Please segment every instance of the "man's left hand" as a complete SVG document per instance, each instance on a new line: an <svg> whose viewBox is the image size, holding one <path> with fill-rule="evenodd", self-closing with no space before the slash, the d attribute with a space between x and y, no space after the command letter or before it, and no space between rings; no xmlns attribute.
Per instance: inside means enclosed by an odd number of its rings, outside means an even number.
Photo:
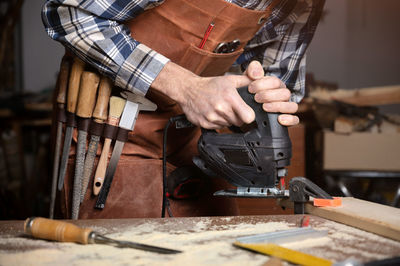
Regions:
<svg viewBox="0 0 400 266"><path fill-rule="evenodd" d="M264 76L264 69L258 61L252 61L245 72L248 77L253 80L248 87L249 92L255 94L255 101L263 104L263 109L267 112L276 112L281 113L278 118L279 123L285 126L292 126L298 124L299 120L298 116L294 115L298 109L298 104L294 102L289 102L290 98L291 92L279 78L271 76Z"/></svg>

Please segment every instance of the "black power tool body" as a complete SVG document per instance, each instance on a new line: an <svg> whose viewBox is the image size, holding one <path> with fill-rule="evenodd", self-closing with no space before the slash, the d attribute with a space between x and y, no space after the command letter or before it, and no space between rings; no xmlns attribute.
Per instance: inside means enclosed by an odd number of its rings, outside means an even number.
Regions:
<svg viewBox="0 0 400 266"><path fill-rule="evenodd" d="M253 94L249 93L247 87L242 87L237 90L242 98L255 112L255 120L251 125L247 125L246 128L230 127L230 132L224 133L211 130L202 129L202 134L198 142L199 156L193 158L193 163L208 175L223 178L236 187L236 189L218 191L213 194L217 196L271 198L289 198L295 203L295 213L304 213L304 203L308 201L310 196L315 197L332 199L332 197L311 181L303 177L291 178L289 190L285 189L284 182L280 182L287 174L286 167L290 165L292 154L291 150L292 146L287 127L281 125L278 121L278 113L267 113L262 108L262 104L255 102Z"/></svg>
<svg viewBox="0 0 400 266"><path fill-rule="evenodd" d="M202 130L202 134L198 142L199 157L195 157L193 160L196 165L207 174L224 178L230 183L238 187L236 191L229 190L216 192L216 195L254 197L277 197L284 196L284 190L278 189L279 179L285 176L287 172L285 167L290 165L291 154L291 140L290 140L287 127L282 126L278 121L278 113L266 113L262 108L262 104L255 102L253 94L249 93L247 87L242 87L237 90L242 98L255 112L255 121L246 128L230 127L231 132L225 133L219 133L213 130Z"/></svg>
<svg viewBox="0 0 400 266"><path fill-rule="evenodd" d="M224 178L237 189L215 191L214 196L242 197L251 198L290 198L294 203L294 214L300 214L305 212L304 204L309 201L309 197L328 199L333 199L330 195L305 177L295 177L290 180L289 189L285 190L284 178L287 174L286 167L290 165L290 160L292 156L292 146L287 128L278 123L278 113L268 113L263 110L262 105L254 100L254 95L249 92L247 87L240 87L238 91L243 100L254 110L256 117L252 124L239 127L230 127L228 132L203 129L197 145L200 155L193 158L194 164L209 176ZM174 171L169 177L168 185L164 179L163 213L168 201L167 196L177 199L189 198L193 191L202 189L201 185L203 178L190 168L182 168ZM174 122L177 129L194 126L183 115L171 118L165 129L166 133L170 123ZM164 132L164 147L167 138ZM164 161L166 161L166 155L164 150ZM166 180L165 166L163 172Z"/></svg>

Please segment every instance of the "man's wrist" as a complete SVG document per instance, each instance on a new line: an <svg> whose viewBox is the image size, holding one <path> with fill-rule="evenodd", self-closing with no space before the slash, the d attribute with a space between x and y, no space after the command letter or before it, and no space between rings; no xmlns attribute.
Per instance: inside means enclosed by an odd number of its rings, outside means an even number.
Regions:
<svg viewBox="0 0 400 266"><path fill-rule="evenodd" d="M174 100L179 103L181 103L185 101L187 95L194 87L197 84L201 81L201 77L186 69L172 62L168 62L160 72L151 85L151 88L160 92Z"/></svg>

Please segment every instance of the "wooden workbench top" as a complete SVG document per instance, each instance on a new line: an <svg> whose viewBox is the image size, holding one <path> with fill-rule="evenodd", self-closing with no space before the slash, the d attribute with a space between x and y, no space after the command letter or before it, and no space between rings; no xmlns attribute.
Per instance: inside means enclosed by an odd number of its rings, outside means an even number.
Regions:
<svg viewBox="0 0 400 266"><path fill-rule="evenodd" d="M183 253L172 255L164 255L126 248L118 248L106 245L83 245L71 243L59 243L29 238L23 234L23 221L0 221L0 265L80 265L84 264L97 265L120 265L124 264L145 265L244 265L261 265L268 261L269 257L237 248L231 245L237 237L293 228L298 227L303 215L276 215L270 216L203 217L189 218L142 219L81 220L72 222L83 227L89 227L98 232L116 239L134 241L154 245L182 250ZM342 261L349 258L354 258L360 261L365 262L397 256L400 254L400 242L392 240L345 225L310 215L310 225L314 228L320 230L329 230L328 236L289 244L284 247L297 250L334 261Z"/></svg>

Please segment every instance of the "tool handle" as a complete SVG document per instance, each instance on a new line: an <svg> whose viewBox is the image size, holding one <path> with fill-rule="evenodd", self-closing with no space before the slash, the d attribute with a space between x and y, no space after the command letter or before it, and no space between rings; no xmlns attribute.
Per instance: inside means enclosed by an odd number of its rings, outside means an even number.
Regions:
<svg viewBox="0 0 400 266"><path fill-rule="evenodd" d="M110 148L111 139L106 138L104 142L103 148L96 171L95 176L93 187L93 194L98 195L102 187L104 180L106 172L107 166L108 156ZM118 126L121 115L125 105L125 99L115 96L111 96L109 104L109 114L107 123L112 126Z"/></svg>
<svg viewBox="0 0 400 266"><path fill-rule="evenodd" d="M78 95L79 91L82 72L84 71L84 62L78 58L76 57L75 56L73 63L70 74L69 79L69 84L67 96L67 110L71 113L75 113L76 109Z"/></svg>
<svg viewBox="0 0 400 266"><path fill-rule="evenodd" d="M288 130L286 126L282 126L278 121L279 113L273 113L265 112L262 107L262 104L256 102L253 95L248 91L248 87L242 87L238 89L238 92L242 98L254 111L256 115L256 122L259 130L263 136L269 136L273 139L289 139Z"/></svg>
<svg viewBox="0 0 400 266"><path fill-rule="evenodd" d="M69 72L72 62L71 58L68 56L64 56L62 59L60 66L60 70L58 78L58 93L56 101L60 105L63 109L66 101L66 98L68 82Z"/></svg>
<svg viewBox="0 0 400 266"><path fill-rule="evenodd" d="M88 228L81 228L77 226L70 223L37 217L32 217L25 220L24 227L25 233L34 237L37 238L62 242L74 242L84 244L88 244L92 243L90 236L89 236L92 230Z"/></svg>
<svg viewBox="0 0 400 266"><path fill-rule="evenodd" d="M96 94L100 79L98 75L94 72L84 71L81 76L80 87L78 97L77 109L76 112L77 116L84 118L88 118L92 117L92 115L96 99Z"/></svg>
<svg viewBox="0 0 400 266"><path fill-rule="evenodd" d="M110 79L104 76L103 75L100 82L96 105L94 110L93 112L93 116L97 121L95 122L103 122L107 119L108 111L108 105L110 97L112 87L112 83Z"/></svg>
<svg viewBox="0 0 400 266"><path fill-rule="evenodd" d="M101 154L97 167L94 178L93 189L93 193L94 195L98 195L102 187L104 180L106 172L107 166L108 156L110 149L111 139L106 138L104 142L103 148Z"/></svg>

